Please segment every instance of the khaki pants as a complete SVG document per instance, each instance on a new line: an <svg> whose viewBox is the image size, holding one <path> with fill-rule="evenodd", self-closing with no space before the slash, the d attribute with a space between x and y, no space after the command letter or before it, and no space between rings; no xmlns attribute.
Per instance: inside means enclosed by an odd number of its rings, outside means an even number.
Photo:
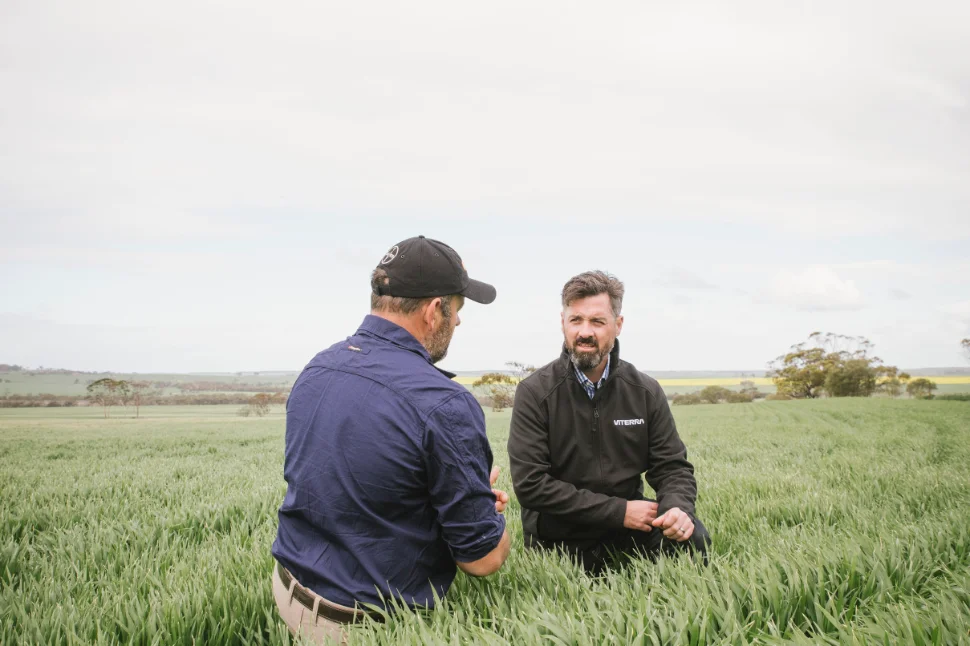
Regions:
<svg viewBox="0 0 970 646"><path fill-rule="evenodd" d="M278 566L274 563L272 578L273 594L281 617L293 635L307 639L316 644L326 645L347 644L347 626L317 615L317 607L324 599L314 594L315 599L313 609L308 609L292 596L293 589L297 582L293 577L289 589L285 587L279 575ZM355 610L330 602L326 602L332 606L352 612Z"/></svg>

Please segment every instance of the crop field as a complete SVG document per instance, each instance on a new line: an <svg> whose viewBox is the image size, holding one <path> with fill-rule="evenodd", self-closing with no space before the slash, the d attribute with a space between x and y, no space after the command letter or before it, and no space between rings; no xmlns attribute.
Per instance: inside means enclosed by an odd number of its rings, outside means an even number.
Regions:
<svg viewBox="0 0 970 646"><path fill-rule="evenodd" d="M484 580L460 576L435 611L396 613L387 624L353 627L350 644L734 644L790 642L808 644L970 644L970 405L965 402L839 399L674 408L699 484L698 513L714 538L708 566L687 559L632 563L593 579L559 556L523 552L517 503L506 511L514 550L502 571ZM270 591L271 545L285 485L281 473L284 421L278 409L266 418L236 418L235 407L174 407L142 408L142 419L99 418L99 411L80 409L12 409L0 411L0 644L288 644L291 640L277 613ZM498 485L511 491L505 446L510 414L486 413L496 462L504 469Z"/></svg>

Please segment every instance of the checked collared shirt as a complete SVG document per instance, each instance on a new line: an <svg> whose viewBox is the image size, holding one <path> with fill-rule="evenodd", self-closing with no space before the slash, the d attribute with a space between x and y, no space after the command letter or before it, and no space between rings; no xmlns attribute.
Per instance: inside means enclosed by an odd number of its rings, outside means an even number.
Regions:
<svg viewBox="0 0 970 646"><path fill-rule="evenodd" d="M586 391L590 399L593 399L597 390L605 383L610 371L610 359L608 354L607 358L607 362L602 376L595 384L581 371L574 365L574 369L578 380Z"/></svg>

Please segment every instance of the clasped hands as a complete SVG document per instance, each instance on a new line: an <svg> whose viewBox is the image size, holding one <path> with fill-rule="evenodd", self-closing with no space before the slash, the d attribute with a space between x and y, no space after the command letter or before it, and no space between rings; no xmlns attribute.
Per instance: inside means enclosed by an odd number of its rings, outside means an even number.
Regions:
<svg viewBox="0 0 970 646"><path fill-rule="evenodd" d="M690 538L694 530L694 523L689 515L676 507L670 509L662 515L657 516L658 502L636 500L627 502L626 511L624 519L624 527L631 529L650 532L655 528L661 529L665 537L675 541L682 542Z"/></svg>

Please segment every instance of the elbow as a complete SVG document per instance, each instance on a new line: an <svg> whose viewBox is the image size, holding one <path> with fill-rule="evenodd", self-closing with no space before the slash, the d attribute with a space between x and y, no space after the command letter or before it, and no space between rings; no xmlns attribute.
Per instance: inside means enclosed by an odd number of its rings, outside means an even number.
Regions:
<svg viewBox="0 0 970 646"><path fill-rule="evenodd" d="M486 557L470 563L456 562L458 568L468 575L478 577L484 577L493 574L499 570L504 562L493 559Z"/></svg>
<svg viewBox="0 0 970 646"><path fill-rule="evenodd" d="M542 511L550 495L545 490L542 474L525 478L518 482L513 482L513 490L517 500L521 507L538 511Z"/></svg>
<svg viewBox="0 0 970 646"><path fill-rule="evenodd" d="M482 558L472 562L456 562L457 567L465 573L472 576L479 577L488 576L498 571L506 561L510 552L510 539L506 530L503 534L497 547L488 554Z"/></svg>

